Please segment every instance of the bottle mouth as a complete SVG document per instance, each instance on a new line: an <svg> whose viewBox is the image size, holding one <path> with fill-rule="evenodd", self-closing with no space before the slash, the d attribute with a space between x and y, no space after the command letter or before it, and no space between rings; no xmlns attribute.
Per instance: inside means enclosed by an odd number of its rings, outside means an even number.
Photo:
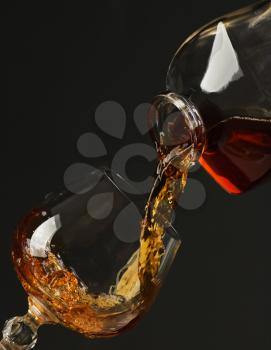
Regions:
<svg viewBox="0 0 271 350"><path fill-rule="evenodd" d="M155 97L152 103L148 116L148 121L150 133L155 143L160 159L163 159L170 156L172 158L176 157L182 153L188 151L193 152L192 157L192 163L198 160L203 151L205 143L205 130L203 121L197 109L192 102L182 96L172 92L161 94Z"/></svg>

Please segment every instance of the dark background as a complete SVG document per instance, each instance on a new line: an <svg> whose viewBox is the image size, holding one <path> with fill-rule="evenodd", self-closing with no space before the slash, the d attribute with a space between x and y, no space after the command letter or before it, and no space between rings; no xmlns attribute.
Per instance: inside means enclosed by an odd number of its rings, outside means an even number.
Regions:
<svg viewBox="0 0 271 350"><path fill-rule="evenodd" d="M26 309L26 296L12 269L10 254L11 236L17 222L27 211L41 200L44 194L62 186L64 172L69 165L78 161L92 163L80 156L76 148L76 142L81 134L92 130L92 122L95 110L99 103L108 100L118 101L126 110L129 128L133 125L132 116L133 109L141 102L149 101L157 92L164 89L166 70L172 55L178 46L191 32L215 17L247 4L249 0L197 1L142 1L108 0L69 3L29 2L13 2L1 12L1 58L8 61L8 92L8 115L4 111L1 117L1 185L0 190L1 212L0 220L1 236L1 281L0 324L12 316L23 314ZM176 225L182 235L184 243L157 301L148 314L134 329L118 337L107 340L89 340L59 326L48 326L40 328L37 349L100 349L177 348L189 350L202 349L232 350L253 349L271 349L271 273L270 203L271 185L260 186L241 197L232 197L222 191L207 174L200 170L192 176L201 180L207 191L207 200L202 208L192 211L179 210ZM137 168L131 176L141 178L154 169L154 164L150 165L143 159L134 159ZM135 129L134 139L141 140Z"/></svg>

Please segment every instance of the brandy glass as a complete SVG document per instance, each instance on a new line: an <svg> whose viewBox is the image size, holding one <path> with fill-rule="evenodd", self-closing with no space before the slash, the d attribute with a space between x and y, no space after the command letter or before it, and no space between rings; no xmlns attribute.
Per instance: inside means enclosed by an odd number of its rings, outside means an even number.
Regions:
<svg viewBox="0 0 271 350"><path fill-rule="evenodd" d="M170 223L162 237L163 249L156 253L156 263L159 267L155 275L147 273L148 265L140 270L140 261L144 261L144 255L149 251L140 249L141 214L140 205L129 199L137 194L121 176L107 169L91 170L74 181L68 187L74 190L48 195L42 205L28 214L18 226L12 249L12 256L15 269L22 284L28 295L29 309L26 315L12 318L5 323L0 349L9 349L26 350L35 346L39 326L47 323L60 324L89 338L114 336L134 324L151 305L159 289L180 245L180 238Z"/></svg>

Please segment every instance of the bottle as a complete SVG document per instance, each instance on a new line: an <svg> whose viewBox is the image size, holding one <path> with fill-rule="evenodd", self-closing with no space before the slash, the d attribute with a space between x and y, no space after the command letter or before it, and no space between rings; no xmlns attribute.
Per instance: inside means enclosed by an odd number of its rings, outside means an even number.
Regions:
<svg viewBox="0 0 271 350"><path fill-rule="evenodd" d="M228 192L232 194L239 194L249 189L257 183L270 171L271 165L271 39L271 1L260 1L255 4L224 16L213 21L192 34L180 47L175 54L169 66L166 82L167 92L156 97L150 112L149 118L151 133L157 144L161 159L170 153L172 158L176 157L178 150L193 145L194 149L194 161L199 161L203 168Z"/></svg>

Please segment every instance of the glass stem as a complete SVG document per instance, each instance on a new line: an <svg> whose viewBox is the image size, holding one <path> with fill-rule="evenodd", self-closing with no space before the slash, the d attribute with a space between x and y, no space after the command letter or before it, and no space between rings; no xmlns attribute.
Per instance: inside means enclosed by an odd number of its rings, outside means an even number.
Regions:
<svg viewBox="0 0 271 350"><path fill-rule="evenodd" d="M0 350L24 350L31 349L35 346L37 339L37 330L41 324L36 320L29 311L26 315L22 316L17 316L11 319L6 321L3 331L3 338L0 343Z"/></svg>
<svg viewBox="0 0 271 350"><path fill-rule="evenodd" d="M28 298L29 304L29 308L27 314L23 316L17 316L11 319L6 321L3 331L3 337L0 343L0 350L26 350L31 349L35 346L37 339L37 332L39 327L44 324L49 323L58 323L58 319L46 308L44 304L40 302L37 298L31 296Z"/></svg>

